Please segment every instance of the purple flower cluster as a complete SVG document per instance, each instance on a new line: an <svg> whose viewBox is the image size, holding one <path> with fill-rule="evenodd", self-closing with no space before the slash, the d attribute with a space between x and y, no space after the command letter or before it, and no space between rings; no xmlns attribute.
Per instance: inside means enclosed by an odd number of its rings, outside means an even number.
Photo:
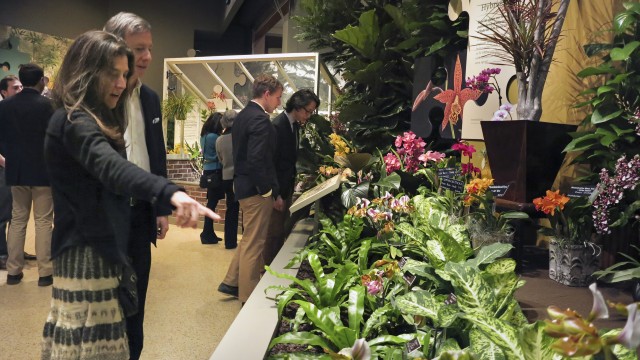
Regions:
<svg viewBox="0 0 640 360"><path fill-rule="evenodd" d="M493 85L488 82L493 78L495 82L495 75L500 74L501 70L500 68L489 68L482 70L480 74L466 79L466 86L474 90L478 90L484 93L491 94L496 89Z"/></svg>
<svg viewBox="0 0 640 360"><path fill-rule="evenodd" d="M425 151L426 142L411 131L407 131L401 136L397 136L395 142L396 152L398 156L392 153L389 153L383 157L386 165L387 174L389 174L404 167L405 172L414 173L419 169L420 157Z"/></svg>
<svg viewBox="0 0 640 360"><path fill-rule="evenodd" d="M633 190L640 183L640 155L635 155L631 160L627 162L626 156L622 156L616 163L614 176L610 176L606 169L602 169L600 173L600 182L598 186L599 193L593 203L594 209L593 215L595 230L600 234L610 234L608 210L617 204L623 199L625 190Z"/></svg>

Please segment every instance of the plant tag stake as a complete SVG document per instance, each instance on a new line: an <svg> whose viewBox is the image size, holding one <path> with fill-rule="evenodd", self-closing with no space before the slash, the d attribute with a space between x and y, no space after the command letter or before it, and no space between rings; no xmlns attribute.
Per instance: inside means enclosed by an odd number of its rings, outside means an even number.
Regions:
<svg viewBox="0 0 640 360"><path fill-rule="evenodd" d="M437 169L437 174L439 178L453 178L457 177L461 175L460 170L461 169L455 168L439 168L441 169Z"/></svg>
<svg viewBox="0 0 640 360"><path fill-rule="evenodd" d="M590 185L587 184L583 185L577 185L571 186L571 187L567 195L567 196L571 198L588 197L596 190L596 186L594 185Z"/></svg>
<svg viewBox="0 0 640 360"><path fill-rule="evenodd" d="M412 352L420 348L422 346L417 338L415 338L410 341L406 343L405 347L407 354Z"/></svg>
<svg viewBox="0 0 640 360"><path fill-rule="evenodd" d="M464 191L464 184L462 181L449 178L442 178L441 181L441 187L458 193L463 193Z"/></svg>
<svg viewBox="0 0 640 360"><path fill-rule="evenodd" d="M401 257L399 261L398 259L398 267L401 269L405 266L407 262L407 258L403 257L402 258Z"/></svg>
<svg viewBox="0 0 640 360"><path fill-rule="evenodd" d="M509 187L509 185L493 185L489 186L489 191L491 191L494 196L499 198L504 196L507 191Z"/></svg>
<svg viewBox="0 0 640 360"><path fill-rule="evenodd" d="M404 273L403 278L408 285L409 286L411 286L414 281L415 281L416 277L415 275L409 274L405 274Z"/></svg>

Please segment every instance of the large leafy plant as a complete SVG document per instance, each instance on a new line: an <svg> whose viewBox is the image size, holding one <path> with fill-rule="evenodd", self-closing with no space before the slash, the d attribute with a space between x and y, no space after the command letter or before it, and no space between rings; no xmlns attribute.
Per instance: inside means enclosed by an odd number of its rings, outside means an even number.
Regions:
<svg viewBox="0 0 640 360"><path fill-rule="evenodd" d="M374 147L384 148L390 145L394 136L408 129L410 124L410 104L412 97L413 65L416 58L432 55L441 57L455 49L461 49L466 46L467 18L460 18L454 22L449 21L447 13L448 0L429 1L411 0L404 1L382 0L348 1L338 0L305 0L300 3L307 15L296 18L300 27L299 39L309 41L311 49L323 51L323 59L331 64L345 81L337 106L340 112L340 119L347 127L347 133L358 149L373 153Z"/></svg>
<svg viewBox="0 0 640 360"><path fill-rule="evenodd" d="M575 162L590 165L591 175L587 180L597 180L597 175L603 168L612 170L617 160L623 155L631 157L640 153L637 129L639 120L637 114L640 104L640 74L637 70L640 65L640 3L624 3L625 10L615 16L612 26L614 37L612 43L601 43L586 45L585 52L590 56L599 56L602 60L598 66L585 68L577 76L589 80L594 79L599 84L581 93L588 99L577 106L588 107L592 110L582 123L583 129L576 133L573 140L564 150L570 152L577 151L582 152L576 157Z"/></svg>

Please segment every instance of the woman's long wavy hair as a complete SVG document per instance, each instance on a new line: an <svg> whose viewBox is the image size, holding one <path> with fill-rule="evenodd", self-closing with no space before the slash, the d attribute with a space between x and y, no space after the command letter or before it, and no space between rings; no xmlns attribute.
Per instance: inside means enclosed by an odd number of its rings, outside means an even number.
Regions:
<svg viewBox="0 0 640 360"><path fill-rule="evenodd" d="M134 68L134 57L131 51L120 37L103 31L90 31L81 35L73 42L65 56L57 75L52 92L56 108L64 107L67 112L67 116L70 122L75 111L85 112L95 119L100 128L110 141L120 149L124 147L123 135L126 128L125 106L129 93L128 87L123 92L115 108L110 110L104 102L106 92L111 90L105 87L106 81L115 59L120 56L126 56L128 61L129 73L127 81Z"/></svg>

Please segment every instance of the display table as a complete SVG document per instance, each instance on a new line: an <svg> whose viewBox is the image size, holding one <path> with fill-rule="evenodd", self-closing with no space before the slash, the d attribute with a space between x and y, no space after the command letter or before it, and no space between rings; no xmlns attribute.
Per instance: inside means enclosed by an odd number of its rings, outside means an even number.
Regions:
<svg viewBox="0 0 640 360"><path fill-rule="evenodd" d="M265 290L271 286L287 286L291 283L287 280L278 278L266 272L214 351L209 360L248 359L260 359L264 358L269 344L276 329L279 320L274 296L279 292L270 290L265 296ZM295 277L297 273L298 268L285 269L285 267L298 251L304 247L314 228L314 219L305 219L298 222L270 266L275 272L288 274Z"/></svg>

